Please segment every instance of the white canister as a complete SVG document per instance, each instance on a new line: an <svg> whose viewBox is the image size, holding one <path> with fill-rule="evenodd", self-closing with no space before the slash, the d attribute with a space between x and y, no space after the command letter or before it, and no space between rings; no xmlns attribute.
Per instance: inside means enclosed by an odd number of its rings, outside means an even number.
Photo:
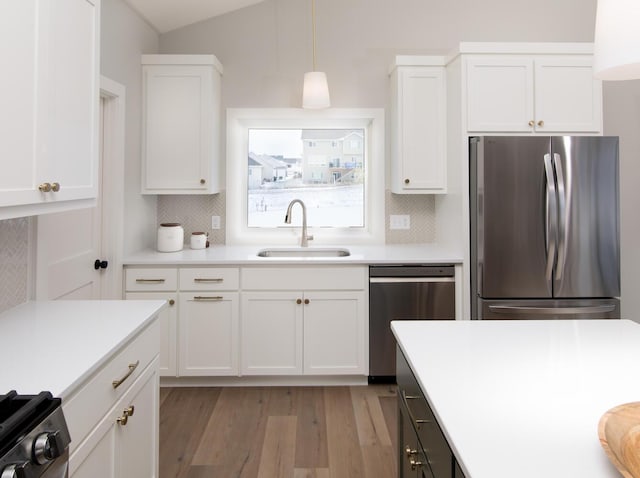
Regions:
<svg viewBox="0 0 640 478"><path fill-rule="evenodd" d="M190 241L190 245L191 249L205 249L206 245L206 234L203 232L193 232L191 235Z"/></svg>
<svg viewBox="0 0 640 478"><path fill-rule="evenodd" d="M158 229L157 238L157 250L160 252L174 252L182 250L184 243L184 230L180 223L161 223Z"/></svg>

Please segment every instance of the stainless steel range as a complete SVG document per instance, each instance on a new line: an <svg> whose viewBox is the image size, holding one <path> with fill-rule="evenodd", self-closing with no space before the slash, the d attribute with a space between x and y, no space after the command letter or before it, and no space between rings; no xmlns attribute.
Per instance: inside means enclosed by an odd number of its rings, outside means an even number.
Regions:
<svg viewBox="0 0 640 478"><path fill-rule="evenodd" d="M59 398L53 398L51 392L42 392L37 395L20 395L15 391L11 391L4 395L0 395L0 478L68 478L68 448L71 441Z"/></svg>

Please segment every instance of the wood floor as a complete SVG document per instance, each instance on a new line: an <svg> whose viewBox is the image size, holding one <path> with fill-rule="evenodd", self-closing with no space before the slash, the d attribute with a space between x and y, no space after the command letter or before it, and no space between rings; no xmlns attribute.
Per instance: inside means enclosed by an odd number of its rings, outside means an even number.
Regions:
<svg viewBox="0 0 640 478"><path fill-rule="evenodd" d="M296 387L162 388L160 396L160 478L182 477L187 478L392 478L396 477L396 387L377 385L354 387Z"/></svg>

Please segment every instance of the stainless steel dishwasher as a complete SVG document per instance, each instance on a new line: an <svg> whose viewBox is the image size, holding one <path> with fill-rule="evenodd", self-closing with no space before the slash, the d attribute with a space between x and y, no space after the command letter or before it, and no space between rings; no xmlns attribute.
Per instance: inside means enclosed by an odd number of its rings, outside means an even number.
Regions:
<svg viewBox="0 0 640 478"><path fill-rule="evenodd" d="M433 266L425 265L384 265L386 266L370 266L369 283L369 383L384 383L395 382L395 371L396 343L390 328L390 321L395 320L455 320L455 271L452 265Z"/></svg>

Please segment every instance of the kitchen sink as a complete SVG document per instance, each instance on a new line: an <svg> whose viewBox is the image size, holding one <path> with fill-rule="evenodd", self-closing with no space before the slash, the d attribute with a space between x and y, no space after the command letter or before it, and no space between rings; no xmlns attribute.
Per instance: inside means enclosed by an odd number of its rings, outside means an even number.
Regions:
<svg viewBox="0 0 640 478"><path fill-rule="evenodd" d="M267 257L284 258L288 257L293 258L324 258L343 257L350 256L350 250L343 248L300 248L272 248L260 250L257 254L258 257Z"/></svg>

